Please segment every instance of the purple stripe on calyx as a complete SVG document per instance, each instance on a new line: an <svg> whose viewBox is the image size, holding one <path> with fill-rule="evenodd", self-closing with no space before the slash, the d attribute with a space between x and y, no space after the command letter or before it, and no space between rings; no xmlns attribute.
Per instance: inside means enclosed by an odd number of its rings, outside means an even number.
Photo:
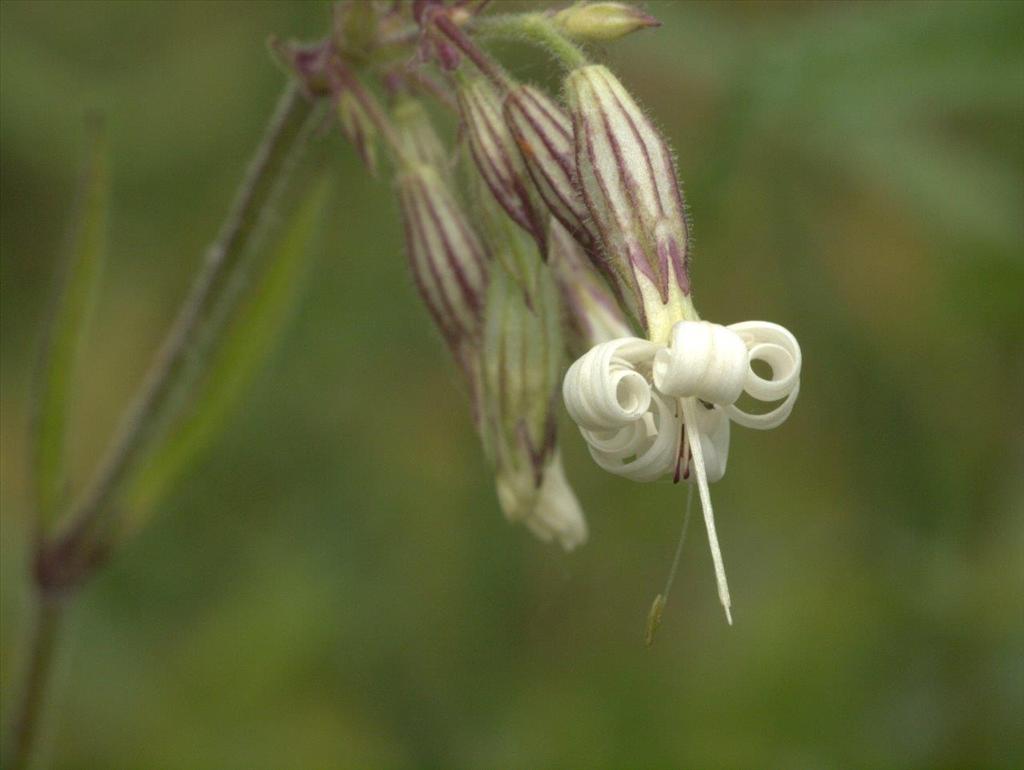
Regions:
<svg viewBox="0 0 1024 770"><path fill-rule="evenodd" d="M403 189L402 194L403 208L405 212L404 222L406 226L407 240L414 279L430 312L450 347L455 350L464 336L458 329L457 319L446 302L444 290L439 286L440 278L428 253L417 205L408 190ZM436 290L436 295L430 291L426 279L428 275Z"/></svg>
<svg viewBox="0 0 1024 770"><path fill-rule="evenodd" d="M445 220L437 210L436 204L446 205L449 215L454 215L453 208L450 202L445 200L445 194L439 190L428 191L424 185L422 190L424 204L443 245L445 258L459 288L473 316L478 319L482 317L482 299L477 291L469 283L459 255L453 245L446 224L451 220Z"/></svg>
<svg viewBox="0 0 1024 770"><path fill-rule="evenodd" d="M562 136L570 149L571 145L568 131L549 113L536 96L524 90L512 92L506 102L506 119L521 151L529 173L550 208L566 226L575 231L584 230L585 204L576 196L575 169L571 155L555 146L552 136L552 129ZM525 108L522 101L530 100L552 125L542 125L536 114ZM530 127L542 146L537 147L530 143L519 121ZM538 152L540 148L547 151L543 156ZM568 124L568 118L562 115L562 121ZM517 94L522 100L512 100Z"/></svg>

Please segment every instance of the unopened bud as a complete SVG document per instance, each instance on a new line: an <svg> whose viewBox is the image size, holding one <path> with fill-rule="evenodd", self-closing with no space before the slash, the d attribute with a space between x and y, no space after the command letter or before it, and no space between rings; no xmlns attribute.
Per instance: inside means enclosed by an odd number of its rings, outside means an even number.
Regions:
<svg viewBox="0 0 1024 770"><path fill-rule="evenodd" d="M616 339L633 336L634 334L607 283L596 271L579 245L560 224L552 221L549 233L549 265L554 273L563 297L571 333L568 348L573 357L581 356L593 346Z"/></svg>
<svg viewBox="0 0 1024 770"><path fill-rule="evenodd" d="M364 164L374 176L377 171L377 159L376 148L377 132L372 120L361 103L349 90L345 89L338 94L337 109L339 120L342 130L346 137L353 145Z"/></svg>
<svg viewBox="0 0 1024 770"><path fill-rule="evenodd" d="M605 66L589 65L572 71L565 82L573 121L576 158L581 191L617 285L631 311L635 313L652 341L666 342L672 326L678 321L697 319L691 302L688 263L688 224L672 158L666 143L616 77Z"/></svg>
<svg viewBox="0 0 1024 770"><path fill-rule="evenodd" d="M542 204L535 200L531 182L519 152L502 116L501 100L491 84L482 78L462 79L457 90L459 109L467 130L470 149L476 166L490 191L511 219L531 235L544 252L546 241L546 217L541 216Z"/></svg>
<svg viewBox="0 0 1024 770"><path fill-rule="evenodd" d="M483 314L488 278L488 267L484 247L452 194L436 170L426 165L413 163L407 165L399 172L397 181L408 253L415 284L433 319L459 362L465 367L467 357L479 348L483 327Z"/></svg>
<svg viewBox="0 0 1024 770"><path fill-rule="evenodd" d="M563 362L557 291L547 270L538 271L539 283L529 305L517 285L499 268L495 270L489 289L482 361L484 430L485 442L495 468L498 497L504 513L510 520L523 522L544 541L556 537L567 550L586 539L586 526L578 503L564 476L556 445L556 406Z"/></svg>
<svg viewBox="0 0 1024 770"><path fill-rule="evenodd" d="M605 42L615 40L640 29L661 26L658 20L634 6L625 3L613 2L580 2L554 14L552 20L564 35L580 42Z"/></svg>
<svg viewBox="0 0 1024 770"><path fill-rule="evenodd" d="M541 91L528 85L516 85L506 95L504 103L505 121L517 145L528 172L538 192L550 211L568 231L590 250L595 246L595 240L587 225L589 214L579 193L574 152L572 121L559 105Z"/></svg>

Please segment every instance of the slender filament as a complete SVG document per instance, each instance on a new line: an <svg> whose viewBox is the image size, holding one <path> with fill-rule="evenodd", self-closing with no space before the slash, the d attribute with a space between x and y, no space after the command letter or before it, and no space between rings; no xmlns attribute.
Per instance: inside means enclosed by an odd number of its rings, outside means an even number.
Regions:
<svg viewBox="0 0 1024 770"><path fill-rule="evenodd" d="M648 647L652 645L657 631L661 624L662 614L667 602L677 571L691 516L693 496L693 488L691 484L688 489L687 502L682 526L667 580L663 592L657 595L653 601L648 614L645 642Z"/></svg>
<svg viewBox="0 0 1024 770"><path fill-rule="evenodd" d="M710 497L700 437L697 428L697 402L695 398L681 398L687 439L696 473L702 508L715 570L720 601L725 612L728 623L732 624L730 596L721 553L715 527L713 510Z"/></svg>

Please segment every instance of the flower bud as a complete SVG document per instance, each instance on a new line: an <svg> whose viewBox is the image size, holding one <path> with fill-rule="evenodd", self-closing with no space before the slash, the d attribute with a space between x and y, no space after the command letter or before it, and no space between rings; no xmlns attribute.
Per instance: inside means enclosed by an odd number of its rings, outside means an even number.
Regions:
<svg viewBox="0 0 1024 770"><path fill-rule="evenodd" d="M605 66L590 65L571 71L565 83L573 121L575 151L581 192L610 268L627 305L647 329L650 340L665 343L675 322L698 319L691 302L688 263L688 224L672 158L667 145L615 76Z"/></svg>
<svg viewBox="0 0 1024 770"><path fill-rule="evenodd" d="M549 266L553 270L564 300L570 333L568 347L573 357L578 357L594 346L604 342L633 335L624 315L606 282L596 271L579 245L557 221L552 221L549 231Z"/></svg>
<svg viewBox="0 0 1024 770"><path fill-rule="evenodd" d="M640 29L661 26L658 20L634 6L625 3L613 2L580 2L554 14L552 19L563 34L580 42L605 42L615 40Z"/></svg>
<svg viewBox="0 0 1024 770"><path fill-rule="evenodd" d="M346 137L353 145L367 169L375 176L377 172L376 136L376 130L372 120L361 103L349 90L345 89L338 94L337 111L342 130Z"/></svg>
<svg viewBox="0 0 1024 770"><path fill-rule="evenodd" d="M488 276L487 256L484 247L455 199L435 169L419 163L408 163L398 172L397 183L409 258L415 283L432 317L458 361L466 368L468 359L479 346L483 328L483 314Z"/></svg>
<svg viewBox="0 0 1024 770"><path fill-rule="evenodd" d="M545 255L546 243L546 217L541 216L542 205L535 200L530 179L515 143L503 119L501 102L492 85L482 78L462 78L459 84L457 95L460 113L466 126L470 149L476 166L490 191L511 219L532 236Z"/></svg>
<svg viewBox="0 0 1024 770"><path fill-rule="evenodd" d="M586 539L586 527L580 507L564 476L556 445L556 405L562 365L562 345L558 315L557 291L547 270L537 270L538 280L530 305L514 281L499 267L494 272L489 290L482 360L483 397L482 402L484 440L495 469L498 498L507 519L523 522L544 541L556 537L568 551Z"/></svg>
<svg viewBox="0 0 1024 770"><path fill-rule="evenodd" d="M574 152L572 122L560 106L541 91L528 85L515 85L506 95L504 103L505 121L517 145L528 172L540 196L560 223L589 250L595 246L595 240L587 225L589 213L579 193Z"/></svg>

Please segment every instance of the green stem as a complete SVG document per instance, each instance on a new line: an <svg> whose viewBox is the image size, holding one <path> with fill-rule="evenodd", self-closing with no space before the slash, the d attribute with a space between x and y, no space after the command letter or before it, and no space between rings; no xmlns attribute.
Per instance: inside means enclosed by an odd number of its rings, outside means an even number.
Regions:
<svg viewBox="0 0 1024 770"><path fill-rule="evenodd" d="M555 57L567 71L588 65L589 61L581 48L566 37L545 14L530 13L528 14L511 14L499 16L479 18L473 22L472 30L485 38L505 39L523 41L544 48Z"/></svg>
<svg viewBox="0 0 1024 770"><path fill-rule="evenodd" d="M308 135L314 104L302 94L296 84L290 83L282 96L218 237L209 248L199 273L133 402L124 414L109 448L91 482L72 510L65 526L51 545L54 552L80 559L88 557L82 551L86 541L92 536L133 463L141 453L188 367L190 357L237 268L262 228L265 218Z"/></svg>
<svg viewBox="0 0 1024 770"><path fill-rule="evenodd" d="M282 96L216 240L211 244L195 281L133 402L124 414L108 450L82 496L72 508L62 529L52 538L39 538L36 547L35 591L36 615L29 642L28 662L22 694L13 711L10 731L9 756L3 766L12 770L26 768L32 757L46 705L60 628L71 590L90 576L106 554L110 543L94 542L112 507L111 503L166 412L176 390L188 373L190 360L217 312L241 266L263 229L268 215L313 127L315 104L305 97L295 83L290 83Z"/></svg>
<svg viewBox="0 0 1024 770"><path fill-rule="evenodd" d="M35 591L35 616L29 641L24 685L18 701L14 704L7 746L10 753L5 758L3 766L9 770L23 770L29 766L36 748L46 709L58 643L65 612L65 605L62 599Z"/></svg>

